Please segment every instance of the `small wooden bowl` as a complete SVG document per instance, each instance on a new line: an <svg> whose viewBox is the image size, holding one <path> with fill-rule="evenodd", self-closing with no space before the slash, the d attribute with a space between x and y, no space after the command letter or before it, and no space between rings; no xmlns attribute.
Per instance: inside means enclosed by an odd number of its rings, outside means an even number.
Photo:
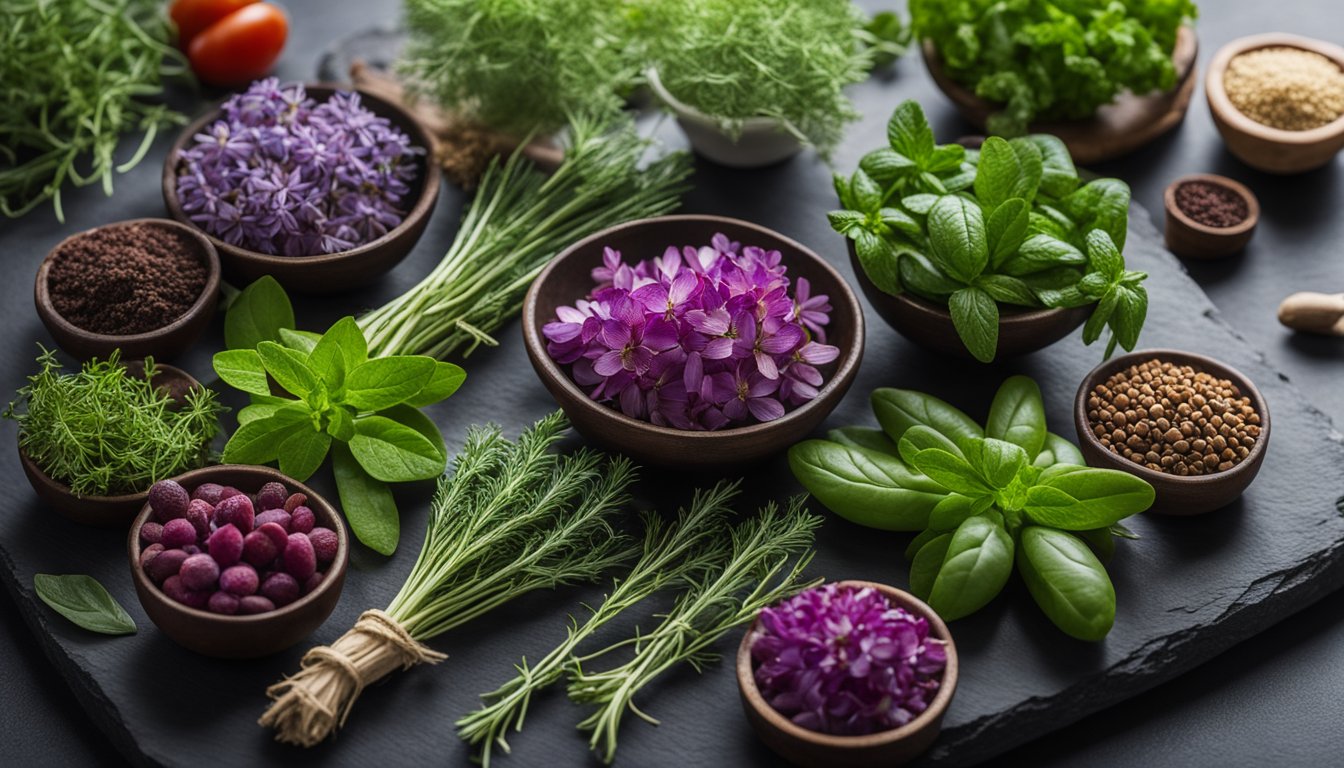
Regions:
<svg viewBox="0 0 1344 768"><path fill-rule="evenodd" d="M871 582L846 580L839 585L857 588L870 587L884 593L893 604L928 620L930 635L946 642L947 661L940 687L928 709L905 726L880 733L858 736L837 736L810 730L794 724L767 703L756 685L751 651L752 637L758 626L759 619L753 623L738 647L736 666L739 689L745 713L760 739L779 756L804 768L877 768L902 764L914 759L928 749L939 735L943 718L955 692L958 675L958 656L951 634L942 619L927 605L910 594L886 585Z"/></svg>
<svg viewBox="0 0 1344 768"><path fill-rule="evenodd" d="M332 529L338 536L337 554L318 587L295 602L267 613L251 615L223 615L189 607L172 600L150 579L139 564L141 551L140 528L154 515L146 502L132 525L127 540L130 570L138 598L147 615L169 638L192 651L211 657L236 659L257 658L289 648L304 639L326 620L339 600L348 567L349 539L340 512L311 488L269 467L237 465L219 465L191 471L173 478L189 490L203 483L212 482L228 486L253 494L266 482L281 482L291 491L305 494L319 526Z"/></svg>
<svg viewBox="0 0 1344 768"><path fill-rule="evenodd" d="M53 479L30 458L21 446L18 453L24 473L41 502L55 510L59 514L77 523L104 528L125 528L147 502L147 492L110 496L76 496L67 484ZM153 377L157 388L165 390L172 398L180 403L191 388L201 387L200 383L183 370L157 362ZM128 373L143 379L142 361L125 361Z"/></svg>
<svg viewBox="0 0 1344 768"><path fill-rule="evenodd" d="M51 250L40 265L35 282L34 302L40 319L58 345L72 356L82 360L94 357L105 358L118 348L124 358L142 358L171 359L183 352L200 337L211 321L218 301L221 268L218 254L210 241L195 229L168 219L145 218L118 222L91 229L68 237ZM48 276L55 253L69 243L103 229L128 227L133 225L158 227L184 235L197 246L193 253L207 268L206 283L200 296L184 314L161 328L139 334L117 335L97 333L80 328L61 316L53 304L48 285Z"/></svg>
<svg viewBox="0 0 1344 768"><path fill-rule="evenodd" d="M1074 413L1079 446L1089 466L1121 470L1146 480L1155 490L1155 500L1149 512L1163 515L1186 516L1201 514L1225 507L1239 497L1254 479L1263 463L1270 436L1271 419L1267 403L1252 381L1238 370L1207 356L1171 349L1139 350L1113 358L1094 368L1083 381L1076 394ZM1227 471L1197 476L1179 476L1156 471L1133 463L1103 446L1093 433L1087 413L1087 401L1093 389L1119 371L1154 358L1175 364L1188 366L1232 382L1247 397L1260 417L1261 434L1246 458Z"/></svg>
<svg viewBox="0 0 1344 768"><path fill-rule="evenodd" d="M621 451L642 464L716 471L755 463L782 450L810 434L838 404L856 377L863 350L864 324L859 302L838 272L810 249L769 229L744 221L708 215L680 215L638 220L601 231L567 248L544 269L529 289L523 306L523 336L529 358L539 377L578 431L596 443ZM615 248L632 261L661 254L669 244L708 244L715 233L723 233L732 240L782 252L789 279L808 278L815 295L827 294L833 308L827 328L827 342L840 348L840 358L823 369L826 379L817 397L773 421L714 431L688 431L658 426L622 414L609 404L594 402L550 356L541 328L555 316L556 308L586 297L592 292L591 269L602 264L603 247Z"/></svg>
<svg viewBox="0 0 1344 768"><path fill-rule="evenodd" d="M1030 132L1054 134L1066 144L1076 164L1087 165L1123 156L1149 143L1179 125L1185 117L1194 89L1198 42L1193 27L1181 26L1178 32L1172 56L1177 75L1176 85L1169 91L1144 95L1138 95L1126 92L1119 95L1114 103L1101 107L1093 117L1080 120L1044 121L1030 125ZM946 71L936 48L930 40L924 40L921 49L926 66L937 85L953 103L963 118L983 131L989 116L1000 110L1000 105L986 101L958 82Z"/></svg>
<svg viewBox="0 0 1344 768"><path fill-rule="evenodd" d="M1167 187L1164 194L1165 220L1165 240L1168 248L1177 255L1197 259L1217 258L1241 251L1252 237L1260 214L1258 200L1250 189L1235 180L1215 174L1193 174L1178 178ZM1176 192L1181 185L1191 182L1201 182L1225 188L1240 196L1247 204L1248 214L1244 221L1229 227L1212 227L1196 221L1180 209L1176 201Z"/></svg>
<svg viewBox="0 0 1344 768"><path fill-rule="evenodd" d="M1344 48L1326 42L1287 33L1268 33L1239 38L1228 43L1218 50L1210 64L1206 75L1205 90L1212 117L1230 152L1251 167L1272 174L1295 174L1319 168L1329 163L1344 146L1344 114L1329 124L1305 131L1290 131L1278 129L1258 122L1238 110L1229 99L1224 86L1224 74L1232 59L1243 53L1270 47L1297 48L1322 55L1344 70Z"/></svg>
<svg viewBox="0 0 1344 768"><path fill-rule="evenodd" d="M876 286L868 277L855 252L852 240L847 240L852 266L863 294L878 313L894 330L921 347L931 351L969 360L975 360L958 335L947 308L907 292L897 295L888 294ZM1091 306L1062 309L1013 308L1000 305L999 336L995 361L1017 357L1034 352L1052 344L1067 336L1082 325L1090 314Z"/></svg>
<svg viewBox="0 0 1344 768"><path fill-rule="evenodd" d="M336 253L296 257L261 253L229 244L201 230L218 251L226 278L242 287L265 275L271 275L290 291L312 294L334 293L360 287L396 266L413 248L424 232L438 199L441 183L441 169L428 154L434 145L424 127L407 111L369 92L355 87L330 84L304 85L307 96L321 103L337 91L358 92L363 105L376 115L386 118L409 137L411 145L427 150L417 161L419 172L412 182L406 200L413 201L402 222L382 237L353 249ZM177 179L182 155L196 135L220 118L223 102L185 128L172 146L165 161L162 177L162 191L167 210L173 218L194 229L199 229L183 209L177 193Z"/></svg>

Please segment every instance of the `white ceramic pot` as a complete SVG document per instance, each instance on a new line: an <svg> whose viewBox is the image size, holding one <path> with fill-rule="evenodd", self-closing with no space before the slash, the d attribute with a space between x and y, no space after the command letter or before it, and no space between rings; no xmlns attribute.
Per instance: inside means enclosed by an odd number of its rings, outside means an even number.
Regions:
<svg viewBox="0 0 1344 768"><path fill-rule="evenodd" d="M804 146L804 142L777 118L756 117L743 119L740 132L735 140L723 127L719 121L680 101L665 89L655 70L649 70L646 75L651 90L673 113L695 152L716 163L734 168L756 168L780 162L798 153Z"/></svg>

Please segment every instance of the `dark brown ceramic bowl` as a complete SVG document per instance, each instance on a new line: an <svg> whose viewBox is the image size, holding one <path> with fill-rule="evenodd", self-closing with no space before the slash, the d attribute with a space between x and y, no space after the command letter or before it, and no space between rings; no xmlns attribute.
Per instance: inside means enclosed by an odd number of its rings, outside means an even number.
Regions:
<svg viewBox="0 0 1344 768"><path fill-rule="evenodd" d="M1258 199L1246 186L1230 178L1213 174L1192 174L1178 178L1167 187L1164 194L1164 205L1166 213L1165 238L1168 248L1177 255L1197 259L1217 258L1241 251L1252 237L1260 214ZM1247 205L1248 215L1244 221L1229 227L1212 227L1196 221L1181 210L1176 201L1177 188L1189 182L1202 182L1228 189L1243 199Z"/></svg>
<svg viewBox="0 0 1344 768"><path fill-rule="evenodd" d="M863 294L881 317L896 331L918 345L931 351L970 360L975 359L959 337L947 308L907 292L897 295L885 293L869 279L856 254L852 240L847 240L851 264ZM1069 335L1086 321L1092 308L1088 306L1065 309L1033 309L1000 306L999 334L996 361L1017 357L1042 349Z"/></svg>
<svg viewBox="0 0 1344 768"><path fill-rule="evenodd" d="M881 591L896 606L927 619L930 635L946 642L947 660L941 685L927 710L905 726L880 733L860 736L837 736L810 730L794 724L767 703L755 683L751 647L752 636L759 624L754 622L739 645L736 666L739 689L745 714L760 739L777 754L791 763L807 768L879 768L907 763L926 751L939 735L943 718L956 690L958 675L958 658L955 644L946 625L930 607L910 594L886 585L871 582L847 580L838 584L855 588L869 587Z"/></svg>
<svg viewBox="0 0 1344 768"><path fill-rule="evenodd" d="M1194 89L1198 43L1194 29L1187 25L1179 29L1172 57L1177 73L1176 85L1169 91L1140 95L1124 92L1111 104L1101 107L1094 116L1086 119L1033 123L1029 128L1033 132L1057 135L1068 147L1075 163L1086 165L1122 156L1147 144L1179 125L1185 117ZM999 110L1000 106L980 98L971 90L956 82L943 66L940 55L931 41L924 40L921 49L926 66L937 85L952 102L964 119L983 131L989 116Z"/></svg>
<svg viewBox="0 0 1344 768"><path fill-rule="evenodd" d="M1297 48L1322 55L1344 70L1344 48L1331 43L1286 33L1269 33L1248 36L1231 41L1217 51L1208 68L1205 90L1212 117L1229 151L1248 165L1265 172L1279 174L1295 174L1319 168L1331 162L1344 146L1344 115L1326 125L1303 131L1282 130L1258 122L1244 114L1233 105L1224 88L1224 75L1231 60L1243 53L1269 47Z"/></svg>
<svg viewBox="0 0 1344 768"><path fill-rule="evenodd" d="M1253 481L1263 462L1270 436L1271 419L1267 403L1252 381L1238 370L1207 356L1171 349L1140 350L1113 358L1094 368L1083 381L1076 394L1074 411L1076 431L1080 448L1089 466L1126 471L1150 483L1155 491L1155 500L1148 512L1176 516L1196 515L1222 508L1237 499ZM1154 358L1180 365L1187 365L1231 382L1247 397L1260 417L1261 434L1247 457L1227 471L1198 476L1183 476L1168 474L1137 465L1103 446L1092 432L1087 412L1087 401L1092 390L1117 372Z"/></svg>
<svg viewBox="0 0 1344 768"><path fill-rule="evenodd" d="M864 330L862 311L853 292L834 268L805 246L757 224L718 216L679 215L633 221L599 232L567 248L546 267L528 290L523 309L523 333L528 356L538 375L578 431L595 442L620 451L643 464L696 469L718 469L751 464L779 452L810 434L841 400L856 376L863 352ZM707 244L719 232L736 241L782 252L789 279L808 278L815 295L827 294L833 308L827 330L827 342L840 348L840 358L822 369L826 379L817 398L770 422L710 432L687 431L658 426L623 415L609 404L594 402L548 354L541 328L555 317L556 308L588 296L593 288L590 270L601 265L604 246L621 251L629 262L660 255L669 244Z"/></svg>
<svg viewBox="0 0 1344 768"><path fill-rule="evenodd" d="M431 138L422 125L409 113L369 92L355 87L330 84L306 84L307 96L321 102L340 90L359 92L362 104L375 114L386 118L409 137L411 145L425 149L427 153L419 158L419 172L406 198L410 205L403 222L382 237L353 249L337 253L298 257L267 254L231 245L205 233L218 251L226 278L242 287L265 275L271 275L290 291L311 294L333 293L353 289L390 270L410 252L422 235L434 210L440 191L441 170L429 155L433 146ZM182 154L194 137L220 117L221 105L217 105L210 112L197 119L180 134L167 155L162 176L162 191L168 212L174 219L196 229L178 198L176 182Z"/></svg>
<svg viewBox="0 0 1344 768"><path fill-rule="evenodd" d="M198 339L212 320L218 299L221 268L218 254L210 241L195 229L167 219L146 218L117 222L72 235L53 248L40 265L36 278L34 299L38 315L58 345L69 354L82 360L94 357L106 358L112 351L119 349L123 358L142 358L171 359L184 351ZM48 287L48 275L54 254L68 243L102 229L124 227L133 225L161 227L184 235L197 245L193 253L207 268L207 278L203 291L192 306L181 316L164 327L140 334L116 335L96 333L79 328L60 315L53 304Z"/></svg>
<svg viewBox="0 0 1344 768"><path fill-rule="evenodd" d="M339 600L348 567L349 540L341 515L333 506L309 487L271 468L241 465L218 465L188 472L173 478L189 490L205 482L219 483L253 494L266 482L280 482L293 492L304 493L319 525L334 530L338 537L338 551L323 580L315 590L291 604L264 614L227 616L189 607L170 599L144 572L139 563L141 551L139 529L153 514L146 502L132 525L128 538L129 565L137 595L147 615L169 638L192 651L217 658L256 658L281 651L303 640L327 619Z"/></svg>
<svg viewBox="0 0 1344 768"><path fill-rule="evenodd" d="M62 516L81 524L107 528L123 528L131 522L147 501L147 492L112 496L76 496L68 485L50 477L19 447L18 452L23 470L38 498ZM155 385L180 402L191 388L201 386L196 380L184 371L169 365L156 363L154 378ZM138 377L143 377L142 361L126 361L127 370Z"/></svg>

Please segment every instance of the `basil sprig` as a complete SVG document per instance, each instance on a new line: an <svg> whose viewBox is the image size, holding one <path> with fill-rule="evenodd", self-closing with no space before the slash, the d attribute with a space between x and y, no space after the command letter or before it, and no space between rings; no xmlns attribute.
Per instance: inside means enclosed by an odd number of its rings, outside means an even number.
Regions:
<svg viewBox="0 0 1344 768"><path fill-rule="evenodd" d="M823 504L843 518L869 527L899 531L921 531L907 550L911 590L949 621L983 608L1002 591L1015 564L1040 608L1064 633L1093 642L1107 635L1115 618L1115 592L1100 558L1109 558L1116 537L1134 538L1119 522L1152 506L1154 491L1146 481L1121 471L1085 467L1081 453L1069 441L1048 431L1039 387L1031 378L1015 375L1004 382L994 400L985 428L939 398L909 390L877 389L871 403L883 430L849 428L832 431L829 440L807 440L789 449L789 464L796 478Z"/></svg>
<svg viewBox="0 0 1344 768"><path fill-rule="evenodd" d="M35 574L33 581L35 592L44 603L81 628L97 633L111 635L134 634L137 630L135 623L125 610L96 579L88 575L78 574L63 575Z"/></svg>
<svg viewBox="0 0 1344 768"><path fill-rule="evenodd" d="M1034 135L1008 140L991 136L976 153L957 145L937 145L919 104L908 100L897 107L888 126L889 146L866 154L850 178L835 176L835 188L844 209L827 214L833 228L854 241L855 252L868 278L882 291L895 295L905 291L948 306L957 333L968 350L982 362L995 359L1001 306L1060 308L1095 306L1083 330L1083 342L1091 345L1109 327L1108 358L1117 346L1133 350L1147 315L1146 273L1127 270L1121 253L1126 239L1130 190L1120 179L1101 178L1082 185L1067 148L1056 136Z"/></svg>

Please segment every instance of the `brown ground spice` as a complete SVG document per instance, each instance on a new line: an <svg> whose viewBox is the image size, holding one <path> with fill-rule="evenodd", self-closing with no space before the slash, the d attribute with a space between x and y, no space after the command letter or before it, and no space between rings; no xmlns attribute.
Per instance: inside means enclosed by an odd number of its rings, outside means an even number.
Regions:
<svg viewBox="0 0 1344 768"><path fill-rule="evenodd" d="M1231 189L1221 185L1202 181L1191 181L1180 184L1176 189L1175 201L1180 210L1197 222L1206 226L1221 228L1232 227L1244 221L1249 214L1249 208L1244 198Z"/></svg>
<svg viewBox="0 0 1344 768"><path fill-rule="evenodd" d="M182 316L200 296L207 282L207 269L197 256L199 245L185 235L159 226L136 224L104 227L73 239L61 246L53 255L48 274L48 290L55 310L73 325L90 332L114 335L138 334L162 328Z"/></svg>
<svg viewBox="0 0 1344 768"><path fill-rule="evenodd" d="M1149 469L1176 475L1205 475L1229 470L1247 457L1261 435L1260 416L1235 384L1190 367L1153 359L1114 374L1090 393L1087 404L1089 422L1098 440L1111 451Z"/></svg>

